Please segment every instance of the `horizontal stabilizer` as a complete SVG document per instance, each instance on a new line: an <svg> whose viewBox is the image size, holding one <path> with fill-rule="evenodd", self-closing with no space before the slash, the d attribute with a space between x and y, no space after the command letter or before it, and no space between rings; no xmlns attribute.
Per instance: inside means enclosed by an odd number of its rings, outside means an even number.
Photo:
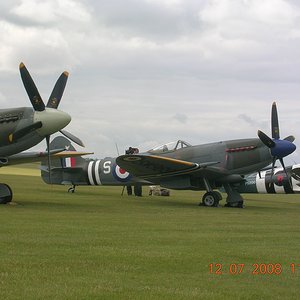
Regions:
<svg viewBox="0 0 300 300"><path fill-rule="evenodd" d="M70 151L62 151L64 152L57 153L54 155L53 156L57 158L58 158L75 157L88 155L95 154L92 152L86 152Z"/></svg>

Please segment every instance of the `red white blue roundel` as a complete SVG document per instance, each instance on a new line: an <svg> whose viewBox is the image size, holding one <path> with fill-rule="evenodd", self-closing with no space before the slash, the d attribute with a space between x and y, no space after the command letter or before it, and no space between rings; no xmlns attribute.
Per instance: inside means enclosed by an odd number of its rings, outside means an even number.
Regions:
<svg viewBox="0 0 300 300"><path fill-rule="evenodd" d="M113 171L113 174L116 179L120 181L125 182L129 180L131 176L130 175L128 172L121 168L117 165L116 165Z"/></svg>

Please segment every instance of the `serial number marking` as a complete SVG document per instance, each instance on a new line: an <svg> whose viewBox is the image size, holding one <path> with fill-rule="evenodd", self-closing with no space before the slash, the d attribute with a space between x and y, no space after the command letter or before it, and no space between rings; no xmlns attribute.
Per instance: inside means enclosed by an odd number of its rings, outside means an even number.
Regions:
<svg viewBox="0 0 300 300"><path fill-rule="evenodd" d="M278 263L253 263L250 267L245 265L244 263L236 263L226 264L218 263L209 263L209 274L220 275L225 274L236 275L244 273L249 273L253 275L279 275L283 273L283 269L282 264ZM287 272L289 272L293 274L300 273L300 264L294 263L290 263L289 267Z"/></svg>

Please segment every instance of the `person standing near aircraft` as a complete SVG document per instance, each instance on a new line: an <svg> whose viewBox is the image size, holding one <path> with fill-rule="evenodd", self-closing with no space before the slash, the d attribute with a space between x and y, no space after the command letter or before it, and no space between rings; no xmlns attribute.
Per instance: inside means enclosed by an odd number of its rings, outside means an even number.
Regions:
<svg viewBox="0 0 300 300"><path fill-rule="evenodd" d="M137 182L137 183L134 184L134 192L135 196L141 197L142 195L142 186L141 184ZM132 148L134 149L133 152L134 150L133 154L137 154L139 153L139 149L137 148Z"/></svg>
<svg viewBox="0 0 300 300"><path fill-rule="evenodd" d="M135 196L142 196L142 186L139 184L135 184L134 187L134 192ZM139 153L139 149L138 148L128 147L130 148L125 151L125 154L130 155L134 154L138 154ZM132 187L131 185L127 185L126 187L127 191L127 193L130 197L132 194Z"/></svg>
<svg viewBox="0 0 300 300"><path fill-rule="evenodd" d="M127 191L127 195L130 196L132 195L132 187L131 185L127 185L126 187ZM127 155L134 154L133 148L131 147L128 148L130 149L125 150L125 154Z"/></svg>

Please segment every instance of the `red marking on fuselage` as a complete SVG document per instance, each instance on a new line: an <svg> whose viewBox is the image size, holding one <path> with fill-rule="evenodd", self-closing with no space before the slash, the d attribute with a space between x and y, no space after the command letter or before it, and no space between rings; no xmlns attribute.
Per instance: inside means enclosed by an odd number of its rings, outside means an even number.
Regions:
<svg viewBox="0 0 300 300"><path fill-rule="evenodd" d="M121 173L122 175L126 173L126 170L125 170L121 168L119 168L120 175Z"/></svg>
<svg viewBox="0 0 300 300"><path fill-rule="evenodd" d="M257 147L255 146L244 146L242 147L232 148L228 148L224 151L231 153L232 152L236 152L249 151L253 150Z"/></svg>

